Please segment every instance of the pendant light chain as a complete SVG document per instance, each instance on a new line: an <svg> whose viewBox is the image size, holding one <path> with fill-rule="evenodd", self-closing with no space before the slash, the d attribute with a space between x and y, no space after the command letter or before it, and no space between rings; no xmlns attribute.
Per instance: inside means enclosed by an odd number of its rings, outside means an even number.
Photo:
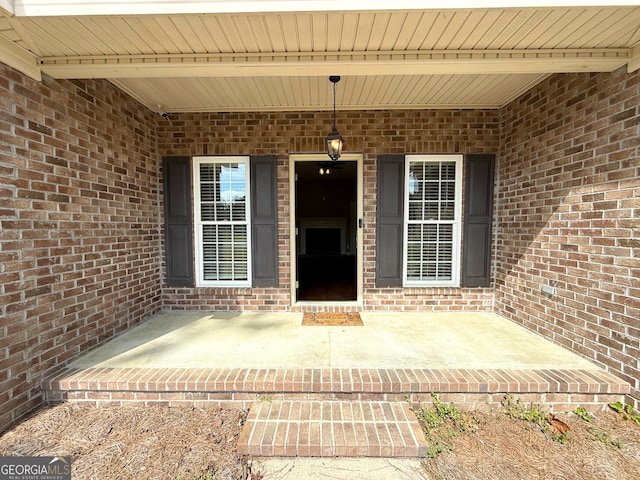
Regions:
<svg viewBox="0 0 640 480"><path fill-rule="evenodd" d="M336 131L337 130L336 121L336 83L338 82L333 82L333 127Z"/></svg>

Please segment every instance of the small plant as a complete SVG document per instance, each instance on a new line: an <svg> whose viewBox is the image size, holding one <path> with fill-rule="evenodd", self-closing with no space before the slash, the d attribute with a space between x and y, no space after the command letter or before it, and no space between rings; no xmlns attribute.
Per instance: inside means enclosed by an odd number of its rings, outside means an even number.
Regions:
<svg viewBox="0 0 640 480"><path fill-rule="evenodd" d="M531 404L527 407L520 403L519 399L514 399L513 395L506 395L500 403L508 409L504 413L510 418L522 420L536 424L544 434L549 434L552 440L565 445L569 436L569 426L565 423L558 419L552 414L543 410L540 406Z"/></svg>
<svg viewBox="0 0 640 480"><path fill-rule="evenodd" d="M583 407L576 407L573 411L573 413L583 420L589 423L591 423L595 418L591 413L587 412L587 410Z"/></svg>
<svg viewBox="0 0 640 480"><path fill-rule="evenodd" d="M540 427L544 427L547 422L548 413L544 411L538 406L534 405L526 406L520 403L520 399L516 399L511 395L506 395L501 402L501 404L508 409L504 413L511 418L522 420L538 424Z"/></svg>
<svg viewBox="0 0 640 480"><path fill-rule="evenodd" d="M609 433L593 429L589 429L589 439L594 441L598 441L606 445L611 446L618 449L622 449L623 445L620 441L612 437Z"/></svg>
<svg viewBox="0 0 640 480"><path fill-rule="evenodd" d="M569 435L568 434L568 430L561 433L551 432L551 436L552 440L561 444L564 445L567 443Z"/></svg>
<svg viewBox="0 0 640 480"><path fill-rule="evenodd" d="M260 395L259 397L258 395L257 401L261 403L271 403L273 402L273 398L267 395Z"/></svg>
<svg viewBox="0 0 640 480"><path fill-rule="evenodd" d="M427 457L432 458L445 451L451 451L453 447L451 440L461 434L467 432L474 433L477 429L477 425L475 419L469 414L459 412L457 408L453 405L449 405L441 402L437 394L431 393L433 407L420 406L416 414L425 433L425 437L429 444L429 448L427 452Z"/></svg>
<svg viewBox="0 0 640 480"><path fill-rule="evenodd" d="M614 403L610 403L608 406L621 415L624 420L633 420L636 424L640 425L640 414L636 413L633 408L631 404L627 404L625 405L620 402L616 402Z"/></svg>

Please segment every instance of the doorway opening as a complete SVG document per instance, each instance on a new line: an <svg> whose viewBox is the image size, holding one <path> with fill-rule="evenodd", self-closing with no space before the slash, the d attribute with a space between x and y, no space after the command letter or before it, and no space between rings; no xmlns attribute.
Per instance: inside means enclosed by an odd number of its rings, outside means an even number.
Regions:
<svg viewBox="0 0 640 480"><path fill-rule="evenodd" d="M293 176L292 228L295 238L291 240L295 250L292 254L292 272L295 276L294 301L307 302L355 302L359 299L360 265L358 249L361 206L359 200L360 183L359 176L361 162L357 161L360 156L342 158L337 162L332 162L324 155L300 156L293 159L291 164Z"/></svg>

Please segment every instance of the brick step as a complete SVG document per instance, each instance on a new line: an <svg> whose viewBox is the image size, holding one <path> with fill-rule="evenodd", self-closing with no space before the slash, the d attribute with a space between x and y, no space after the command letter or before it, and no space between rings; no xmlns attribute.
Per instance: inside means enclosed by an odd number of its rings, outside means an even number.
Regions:
<svg viewBox="0 0 640 480"><path fill-rule="evenodd" d="M261 457L425 457L428 446L416 417L407 402L347 401L286 401L258 401L252 405L238 443L238 453L250 456Z"/></svg>
<svg viewBox="0 0 640 480"><path fill-rule="evenodd" d="M481 408L498 404L507 392L516 396L522 401L545 404L557 411L569 411L580 405L592 411L603 411L609 402L624 401L624 395L630 392L630 384L603 370L541 370L393 369L330 368L316 369L273 368L269 369L223 368L166 368L122 367L112 368L91 367L87 368L64 368L43 380L42 387L49 402L69 401L104 406L115 406L136 403L163 403L175 406L217 405L224 407L248 409L260 396L279 401L336 401L421 402L430 398L430 393L440 393L442 401L455 403L458 407L468 409Z"/></svg>

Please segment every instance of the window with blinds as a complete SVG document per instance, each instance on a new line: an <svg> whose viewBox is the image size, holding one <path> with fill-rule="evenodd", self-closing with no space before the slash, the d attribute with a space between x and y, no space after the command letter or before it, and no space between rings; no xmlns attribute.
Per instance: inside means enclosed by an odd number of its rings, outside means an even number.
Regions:
<svg viewBox="0 0 640 480"><path fill-rule="evenodd" d="M249 157L199 157L194 160L196 251L197 280L199 286L249 286L251 277L250 266Z"/></svg>
<svg viewBox="0 0 640 480"><path fill-rule="evenodd" d="M407 156L405 182L405 224L404 285L456 286L459 282L459 268L462 185L462 155L425 156Z"/></svg>

